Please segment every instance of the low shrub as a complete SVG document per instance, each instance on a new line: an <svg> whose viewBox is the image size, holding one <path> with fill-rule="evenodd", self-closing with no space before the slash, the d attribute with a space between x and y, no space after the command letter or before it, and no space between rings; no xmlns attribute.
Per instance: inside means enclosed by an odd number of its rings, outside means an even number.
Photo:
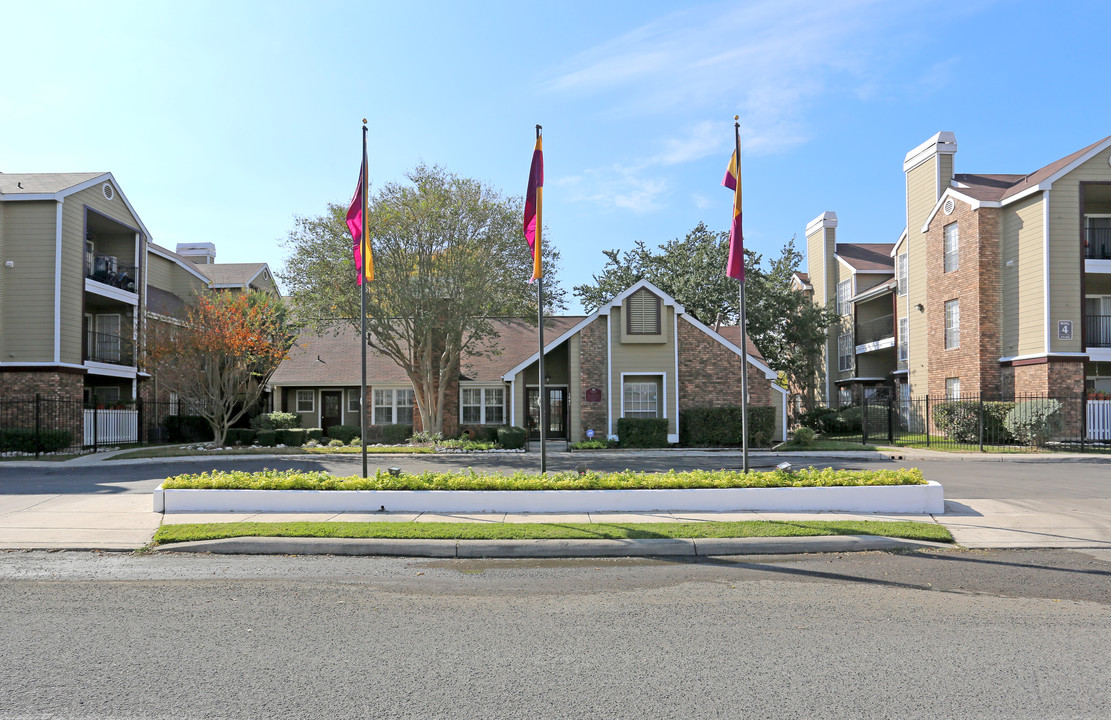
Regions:
<svg viewBox="0 0 1111 720"><path fill-rule="evenodd" d="M618 444L611 440L596 440L588 440L575 443L570 446L570 449L575 450L590 450L615 448Z"/></svg>
<svg viewBox="0 0 1111 720"><path fill-rule="evenodd" d="M257 441L259 445L266 447L274 447L277 443L277 431L271 429L269 430L257 430Z"/></svg>
<svg viewBox="0 0 1111 720"><path fill-rule="evenodd" d="M226 432L226 442L230 445L250 445L254 443L257 437L257 431L249 428L229 428Z"/></svg>
<svg viewBox="0 0 1111 720"><path fill-rule="evenodd" d="M443 434L439 432L420 431L412 434L410 438L410 442L416 444L422 444L437 443L443 440Z"/></svg>
<svg viewBox="0 0 1111 720"><path fill-rule="evenodd" d="M519 449L524 448L527 438L527 431L523 428L516 426L505 425L497 427L497 443L504 449Z"/></svg>
<svg viewBox="0 0 1111 720"><path fill-rule="evenodd" d="M401 424L388 424L379 426L381 429L381 439L384 444L402 444L406 443L413 433L413 429L411 425Z"/></svg>
<svg viewBox="0 0 1111 720"><path fill-rule="evenodd" d="M812 429L817 433L825 435L838 434L843 431L841 415L836 409L824 407L816 407L801 413L799 420L801 426Z"/></svg>
<svg viewBox="0 0 1111 720"><path fill-rule="evenodd" d="M344 447L345 443L341 440L337 438L333 438L327 443L327 447Z"/></svg>
<svg viewBox="0 0 1111 720"><path fill-rule="evenodd" d="M981 403L977 401L947 401L934 404L931 408L931 416L935 427L948 438L957 442L968 443L978 443L980 439L980 415ZM982 402L983 412L983 437L985 442L992 444L1009 444L1015 439L1004 423L1006 416L1015 406L1014 402L991 402Z"/></svg>
<svg viewBox="0 0 1111 720"><path fill-rule="evenodd" d="M12 428L0 430L0 452L43 453L50 453L69 447L73 442L73 432L61 430L40 430L37 437L33 429Z"/></svg>
<svg viewBox="0 0 1111 720"><path fill-rule="evenodd" d="M306 430L306 438L311 441L321 442L323 438L323 428L311 428Z"/></svg>
<svg viewBox="0 0 1111 720"><path fill-rule="evenodd" d="M808 446L814 443L816 435L815 431L808 427L800 427L795 430L793 439L794 443L803 446Z"/></svg>
<svg viewBox="0 0 1111 720"><path fill-rule="evenodd" d="M442 440L436 443L438 448L468 451L482 451L494 449L495 443L487 441L476 441L465 438L460 439L446 440Z"/></svg>
<svg viewBox="0 0 1111 720"><path fill-rule="evenodd" d="M356 425L334 425L328 428L327 435L330 439L338 439L344 444L348 443L354 438L360 437L361 433L361 428Z"/></svg>
<svg viewBox="0 0 1111 720"><path fill-rule="evenodd" d="M356 437L351 439L348 443L349 446L354 447L362 447L362 441L361 437Z"/></svg>
<svg viewBox="0 0 1111 720"><path fill-rule="evenodd" d="M726 407L701 407L682 410L680 414L680 443L689 446L726 446L742 444L742 415L740 406L728 406ZM775 408L768 406L749 406L748 411L749 433L749 446L768 447L775 433Z"/></svg>
<svg viewBox="0 0 1111 720"><path fill-rule="evenodd" d="M257 430L278 430L285 429L300 428L302 424L301 416L294 413L280 412L259 414L250 420L251 427Z"/></svg>
<svg viewBox="0 0 1111 720"><path fill-rule="evenodd" d="M618 446L625 448L647 448L668 447L668 442L667 436L668 424L667 418L619 418L617 424Z"/></svg>
<svg viewBox="0 0 1111 720"><path fill-rule="evenodd" d="M203 417L194 415L167 415L164 420L167 441L173 443L190 443L213 440L213 436L211 428L208 423Z"/></svg>
<svg viewBox="0 0 1111 720"><path fill-rule="evenodd" d="M1063 420L1060 403L1053 399L1036 399L1014 403L1014 407L1008 412L1004 419L1004 426L1019 443L1041 447L1050 439L1061 432L1063 428Z"/></svg>
<svg viewBox="0 0 1111 720"><path fill-rule="evenodd" d="M299 428L288 428L275 431L276 437L278 443L286 446L293 447L299 446L303 444L305 440L305 433L303 429Z"/></svg>

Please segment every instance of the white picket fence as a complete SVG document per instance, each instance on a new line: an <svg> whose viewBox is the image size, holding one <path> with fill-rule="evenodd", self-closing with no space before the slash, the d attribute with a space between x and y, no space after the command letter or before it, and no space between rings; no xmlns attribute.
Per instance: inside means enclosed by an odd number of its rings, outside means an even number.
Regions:
<svg viewBox="0 0 1111 720"><path fill-rule="evenodd" d="M96 444L134 443L139 441L138 424L138 410L110 409L84 409L84 441L86 445L92 445L95 430Z"/></svg>
<svg viewBox="0 0 1111 720"><path fill-rule="evenodd" d="M1087 405L1087 438L1093 440L1111 440L1111 400L1088 400Z"/></svg>

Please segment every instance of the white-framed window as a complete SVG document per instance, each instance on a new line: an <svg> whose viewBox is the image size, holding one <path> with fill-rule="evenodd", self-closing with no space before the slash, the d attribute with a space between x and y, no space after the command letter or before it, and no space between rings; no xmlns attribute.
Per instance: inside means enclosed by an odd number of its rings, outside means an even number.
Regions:
<svg viewBox="0 0 1111 720"><path fill-rule="evenodd" d="M838 341L838 370L843 372L852 370L853 366L853 356L854 352L853 337L852 333L844 333L839 336Z"/></svg>
<svg viewBox="0 0 1111 720"><path fill-rule="evenodd" d="M852 294L852 278L837 283L837 311L840 316L850 315L851 311L851 304L849 300Z"/></svg>
<svg viewBox="0 0 1111 720"><path fill-rule="evenodd" d="M180 402L178 393L171 391L169 394L169 413L172 415L178 415Z"/></svg>
<svg viewBox="0 0 1111 720"><path fill-rule="evenodd" d="M960 316L959 299L954 299L945 302L944 308L945 312L945 348L950 349L959 348L960 342Z"/></svg>
<svg viewBox="0 0 1111 720"><path fill-rule="evenodd" d="M347 395L347 411L350 413L359 413L361 402L361 395L360 391L357 387L356 389L349 389L346 391Z"/></svg>
<svg viewBox="0 0 1111 720"><path fill-rule="evenodd" d="M959 246L959 236L958 223L954 223L944 226L944 272L949 273L957 270L959 266L958 254Z"/></svg>
<svg viewBox="0 0 1111 720"><path fill-rule="evenodd" d="M897 294L900 296L906 296L908 292L909 262L908 253L901 253L896 257L897 280Z"/></svg>
<svg viewBox="0 0 1111 720"><path fill-rule="evenodd" d="M960 387L960 381L959 377L950 377L945 379L946 397L949 400L959 400L961 392Z"/></svg>
<svg viewBox="0 0 1111 720"><path fill-rule="evenodd" d="M315 391L311 389L298 389L296 392L296 413L315 412L315 406L314 402L315 396Z"/></svg>
<svg viewBox="0 0 1111 720"><path fill-rule="evenodd" d="M909 349L908 345L909 333L909 319L904 317L898 319L898 361L903 362L907 361L909 357Z"/></svg>
<svg viewBox="0 0 1111 720"><path fill-rule="evenodd" d="M653 379L641 376L625 378L623 385L623 417L632 418L655 418L660 417L659 408L659 383Z"/></svg>
<svg viewBox="0 0 1111 720"><path fill-rule="evenodd" d="M465 424L486 425L499 425L504 423L504 388L462 388L460 405L461 409L461 422Z"/></svg>
<svg viewBox="0 0 1111 720"><path fill-rule="evenodd" d="M373 424L377 425L392 424L413 424L413 389L386 389L374 389L373 394Z"/></svg>
<svg viewBox="0 0 1111 720"><path fill-rule="evenodd" d="M852 404L852 391L850 386L846 385L843 385L838 387L838 401L840 406L846 406Z"/></svg>

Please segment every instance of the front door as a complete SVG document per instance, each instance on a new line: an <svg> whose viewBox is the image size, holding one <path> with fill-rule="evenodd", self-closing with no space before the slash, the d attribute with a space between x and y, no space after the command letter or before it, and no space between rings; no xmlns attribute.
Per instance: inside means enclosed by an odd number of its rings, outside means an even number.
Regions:
<svg viewBox="0 0 1111 720"><path fill-rule="evenodd" d="M342 390L321 390L321 426L327 436L329 427L342 424Z"/></svg>
<svg viewBox="0 0 1111 720"><path fill-rule="evenodd" d="M547 439L558 439L562 440L567 438L567 405L566 400L567 388L546 388L548 396L548 427L545 435ZM539 424L540 415L538 404L539 388L527 388L527 425L530 439L540 439Z"/></svg>

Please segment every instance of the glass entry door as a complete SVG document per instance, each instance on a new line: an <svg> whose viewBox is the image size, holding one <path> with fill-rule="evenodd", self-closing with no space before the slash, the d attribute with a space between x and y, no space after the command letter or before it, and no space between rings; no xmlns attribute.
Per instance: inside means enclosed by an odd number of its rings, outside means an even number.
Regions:
<svg viewBox="0 0 1111 720"><path fill-rule="evenodd" d="M546 388L548 399L548 425L546 433L546 439L567 439L567 388ZM539 425L540 415L538 402L539 394L539 388L527 388L527 416L526 421L530 439L540 439Z"/></svg>

